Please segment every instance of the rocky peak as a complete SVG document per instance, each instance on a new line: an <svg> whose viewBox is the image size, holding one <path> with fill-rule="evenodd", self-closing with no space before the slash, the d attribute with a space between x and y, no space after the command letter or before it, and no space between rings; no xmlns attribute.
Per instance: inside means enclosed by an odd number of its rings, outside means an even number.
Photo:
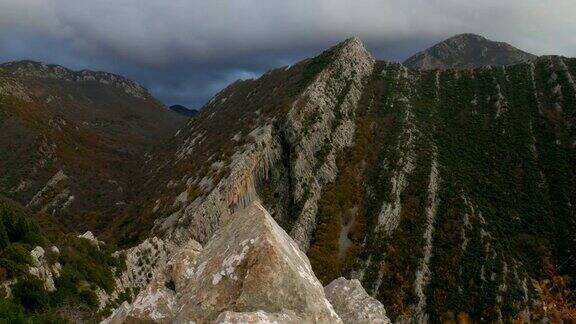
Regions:
<svg viewBox="0 0 576 324"><path fill-rule="evenodd" d="M446 42L469 42L490 41L484 37L483 36L471 33L461 33L463 34L458 34L447 39Z"/></svg>
<svg viewBox="0 0 576 324"><path fill-rule="evenodd" d="M343 41L334 47L344 50L350 50L358 52L365 52L369 54L367 55L370 55L366 49L361 39L355 36L347 39Z"/></svg>
<svg viewBox="0 0 576 324"><path fill-rule="evenodd" d="M178 322L193 321L199 323L213 322L227 323L275 321L282 323L314 322L319 323L342 323L325 295L323 287L315 276L306 256L259 202L254 202L246 208L231 215L201 251L197 244L186 244L171 260L165 268L156 273L153 280L136 298L133 304L123 304L105 323L122 323L127 321ZM382 310L371 318L385 322L386 317L382 305L375 301ZM347 310L347 317L351 323L360 318L353 315L353 311ZM347 309L345 305L338 305L343 309Z"/></svg>
<svg viewBox="0 0 576 324"><path fill-rule="evenodd" d="M352 120L365 78L371 74L375 61L357 38L351 38L335 46L316 57L298 64L306 71L306 82L297 82L299 86L284 90L284 95L278 93L283 85L279 84L274 88L264 82L271 75L264 75L261 79L252 81L251 89L241 96L243 85L224 90L201 110L207 112L190 123L176 138L177 147L174 163L190 164L190 160L199 165L215 163L209 153L204 156L190 153L213 151L230 155L226 168L201 168L191 173L175 175L173 171L169 171L172 183L181 182L180 197L186 197L192 186L202 195L194 199L176 199L179 209L156 219L153 231L158 236L177 242L183 237L191 237L204 244L230 209L244 206L254 198L254 186L272 170L272 166L278 167L284 150L291 150L292 170L276 169L295 178L295 190L291 199L301 201L305 206L290 233L303 250L307 249L315 222L316 204L323 185L333 179L337 171L335 160L338 150L353 143L354 125ZM253 125L244 130L215 128L213 116L224 117L220 112L226 110L228 115L239 111L230 109L230 102L235 102L235 106L242 106L246 113L238 118L254 118ZM261 108L252 104L256 96L269 92L277 91L276 95L288 98L285 115L280 118L261 112ZM234 144L240 134L246 134L250 140L239 146L216 146L206 139L216 136ZM316 160L315 153L324 148L328 157ZM275 72L284 76L295 73L296 68ZM282 120L281 131L273 128L274 121ZM282 208L274 209L280 223L285 215L280 215ZM315 183L307 196L305 187L309 183ZM151 201L162 201L160 197L154 196ZM319 167L321 172L315 174L314 167ZM241 126L251 124L243 121ZM291 147L282 147L281 142ZM280 81L286 78L276 76ZM258 87L267 91L257 91Z"/></svg>
<svg viewBox="0 0 576 324"><path fill-rule="evenodd" d="M357 37L351 37L334 46L326 52L331 52L335 60L348 60L352 59L358 62L362 62L363 60L374 61L374 59L370 53L365 47L362 41Z"/></svg>
<svg viewBox="0 0 576 324"><path fill-rule="evenodd" d="M433 69L437 68L446 69L466 69L490 65L491 66L504 66L533 61L536 56L520 50L504 42L497 42L489 40L482 36L468 33L453 36L411 57L403 63L410 68L425 69Z"/></svg>
<svg viewBox="0 0 576 324"><path fill-rule="evenodd" d="M151 96L148 91L144 87L137 83L124 77L112 73L87 70L74 71L59 65L47 64L28 60L5 63L0 65L0 70L15 77L20 77L48 79L53 79L72 82L87 82L92 81L113 86L122 90L128 94L141 99L151 98Z"/></svg>

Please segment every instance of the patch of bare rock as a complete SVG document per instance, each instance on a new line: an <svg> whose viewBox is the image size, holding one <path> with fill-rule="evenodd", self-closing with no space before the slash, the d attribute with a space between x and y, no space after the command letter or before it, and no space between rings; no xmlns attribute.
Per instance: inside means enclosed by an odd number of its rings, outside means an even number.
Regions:
<svg viewBox="0 0 576 324"><path fill-rule="evenodd" d="M383 305L368 295L357 280L337 279L324 289L314 274L307 258L297 245L258 202L254 202L244 209L233 214L208 242L203 249L198 242L191 240L174 255L165 267L156 273L152 281L137 296L131 305L126 302L102 323L307 323L389 323Z"/></svg>

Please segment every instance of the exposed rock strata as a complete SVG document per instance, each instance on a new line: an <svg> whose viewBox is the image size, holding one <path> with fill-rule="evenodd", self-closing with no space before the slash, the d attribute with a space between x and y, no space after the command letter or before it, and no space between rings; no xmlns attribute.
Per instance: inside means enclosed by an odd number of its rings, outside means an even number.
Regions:
<svg viewBox="0 0 576 324"><path fill-rule="evenodd" d="M519 248L509 255L501 244L511 238L543 238L541 231L535 227L558 222L570 226L562 212L572 209L572 199L565 202L563 209L554 211L559 217L541 216L555 209L546 190L560 190L552 187L530 193L540 201L533 202L516 193L533 189L523 186L537 178L539 188L544 188L547 181L573 177L569 171L556 176L548 162L560 158L572 162L573 127L563 119L574 106L574 61L555 58L542 58L532 64L461 71L415 71L398 64L379 62L374 66L354 39L339 45L311 81L297 91L287 106L277 115L263 113L247 98L264 89L259 81L250 81L240 99L232 97L241 85L234 85L211 101L206 112L176 135L174 157L157 168L176 170L187 164L200 165L201 172L189 168L166 177L161 187L149 200L156 220L153 234L159 248L153 250L154 261L142 267L136 265L138 253L127 252L134 286L147 289L151 296L162 286L148 286L147 277L171 259L174 249L191 237L210 247L211 237L235 217L234 212L251 205L259 193L270 189L265 205L304 251L307 247L318 223L316 205L325 187L338 175L343 149L353 144L358 116L366 120L373 140L361 162L364 207L359 212L359 221L366 221L367 228L349 236L361 253L345 274L356 273L371 295L387 305L388 316L396 321L441 321L446 314L464 312L474 319L504 320L512 318L534 301L527 269L538 272L537 266L521 264L514 254L525 257L526 250ZM299 312L273 309L230 309L206 310L197 305L195 312L206 312L209 321L302 321ZM213 281L217 286L226 280L233 281L241 267L231 257L232 267L218 268L224 260L212 266L211 279L195 283L210 293ZM227 115L234 110L247 110L238 123L247 128L211 133L210 120ZM241 260L253 251L252 242L246 241L230 251ZM181 299L178 291L169 304L159 307L169 313ZM226 142L221 148L210 142L214 134L222 135ZM515 166L531 164L526 174L514 171ZM363 59L358 60L345 55L348 50ZM268 97L261 97L257 104L268 103ZM566 232L563 239L572 240L572 234ZM538 212L526 206L539 205ZM161 288L162 296L173 296ZM271 187L259 188L260 181ZM468 303L481 303L480 309ZM449 298L438 298L440 291ZM209 149L207 156L197 157ZM232 101L236 107L225 106ZM275 89L263 87L273 93Z"/></svg>
<svg viewBox="0 0 576 324"><path fill-rule="evenodd" d="M294 184L294 191L290 193L290 198L301 203L304 208L298 213L290 234L304 251L308 248L316 222L317 201L324 185L334 180L337 170L335 159L337 151L352 144L354 136L354 117L356 106L361 94L364 80L372 71L374 60L358 39L352 38L335 47L330 63L302 92L292 104L284 128L290 149L295 151L289 167L291 180ZM213 170L208 174L193 179L191 175L185 175L180 179L171 180L168 184L169 189L185 181L187 191L199 187L203 194L194 199L177 199L185 192L180 192L170 203L171 214L157 220L152 231L165 246L177 246L191 237L204 244L231 213L248 205L257 197L255 186L259 178L265 178L282 157L282 140L273 129L273 121L260 115L262 124L252 129L247 136L246 143L237 147L226 168L228 172L219 178L219 182L213 183L217 173ZM198 126L192 126L187 137L179 137L175 163L183 163L204 146L205 134ZM331 143L330 151L317 172L315 167L318 162L314 156L327 142ZM154 197L154 213L164 210L161 198ZM320 116L320 120L311 125L304 125L311 115ZM223 104L225 99L217 95L209 105ZM162 260L152 268L162 267ZM308 194L304 195L304 187L308 187Z"/></svg>
<svg viewBox="0 0 576 324"><path fill-rule="evenodd" d="M335 156L340 149L352 145L354 139L355 127L354 119L356 108L362 94L365 78L372 73L375 61L358 38L352 38L337 46L337 56L306 90L288 114L288 127L289 141L294 142L296 149L293 171L295 180L294 197L295 201L302 200L303 207L290 234L304 251L308 250L316 222L317 204L323 186L335 179L337 171ZM317 161L314 154L319 151L326 142L331 144L329 156L320 168L320 172L314 172ZM319 116L319 121L309 126L305 123L312 116Z"/></svg>

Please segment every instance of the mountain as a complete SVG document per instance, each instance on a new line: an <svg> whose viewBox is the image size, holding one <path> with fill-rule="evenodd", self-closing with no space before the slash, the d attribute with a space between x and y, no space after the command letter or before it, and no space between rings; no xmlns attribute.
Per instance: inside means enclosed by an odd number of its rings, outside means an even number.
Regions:
<svg viewBox="0 0 576 324"><path fill-rule="evenodd" d="M182 246L189 237L203 244L210 244L215 232L236 212L258 198L273 217L307 255L317 276L324 285L341 276L358 279L368 293L382 302L391 320L456 321L456 317L480 321L510 320L527 316L533 320L552 315L544 309L552 290L571 291L571 286L553 287L550 283L576 276L574 207L576 202L576 131L573 125L576 111L576 60L554 56L539 58L533 62L495 68L423 71L410 69L400 64L375 60L358 39L350 39L313 58L286 68L273 69L257 80L236 81L218 94L146 164L146 178L133 204L110 228L106 237L116 237L120 245L131 245L150 237L159 238L164 246ZM155 267L134 267L134 271L146 273ZM552 302L564 306L572 297ZM568 308L556 308L562 315Z"/></svg>
<svg viewBox="0 0 576 324"><path fill-rule="evenodd" d="M497 42L489 40L481 36L473 34L460 34L443 41L407 59L403 64L410 68L426 70L433 69L467 69L485 66L505 66L534 61L536 56L520 50L504 42Z"/></svg>
<svg viewBox="0 0 576 324"><path fill-rule="evenodd" d="M198 114L198 111L193 109L190 109L182 105L173 105L169 107L171 110L184 116L191 117L192 117Z"/></svg>
<svg viewBox="0 0 576 324"><path fill-rule="evenodd" d="M74 305L98 305L93 317L111 322L136 321L256 322L260 321L297 322L456 322L569 321L574 318L576 265L576 128L576 59L550 55L510 66L424 70L375 59L357 38L351 38L308 60L269 71L258 79L235 81L211 99L197 115L153 148L135 174L126 174L125 204L95 218L106 220L106 228L98 228L97 239L87 232L80 238L104 252L105 268L93 273L86 261L77 269L90 275L90 285L55 283L54 297L69 290L79 296ZM21 103L29 94L18 77L0 87L4 96ZM54 174L40 197L66 192L68 169ZM20 254L40 255L35 242L27 242ZM20 276L22 286L43 276ZM95 197L111 205L118 197ZM31 315L36 309L15 299ZM52 209L41 209L35 215L50 216ZM13 288L14 281L3 281L6 287ZM113 245L123 248L108 255ZM77 170L91 171L81 163ZM54 274L58 278L83 278ZM61 264L70 257L55 258Z"/></svg>
<svg viewBox="0 0 576 324"><path fill-rule="evenodd" d="M90 229L98 232L126 202L127 191L146 159L146 153L175 132L178 127L184 125L186 119L173 113L150 95L146 89L134 82L114 74L84 70L76 72L60 66L28 61L20 61L0 65L0 170L0 191L35 211L41 211L55 215L66 229L83 231Z"/></svg>

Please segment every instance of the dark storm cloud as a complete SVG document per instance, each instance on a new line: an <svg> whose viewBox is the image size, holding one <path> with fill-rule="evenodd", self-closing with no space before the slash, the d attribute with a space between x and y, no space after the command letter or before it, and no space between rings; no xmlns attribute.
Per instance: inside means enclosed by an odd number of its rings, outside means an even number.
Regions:
<svg viewBox="0 0 576 324"><path fill-rule="evenodd" d="M573 19L576 3L572 0L537 1L533 0L488 0L475 2L459 0L411 0L397 1L375 0L291 0L209 0L95 0L89 1L67 0L1 0L0 5L0 60L5 61L28 58L72 67L105 70L123 74L142 83L167 104L180 103L197 107L225 85L239 78L256 77L269 68L285 65L319 52L326 47L353 35L359 35L377 57L400 61L413 53L451 35L464 32L478 33L492 39L505 41L536 54L553 53L576 57L576 24Z"/></svg>

